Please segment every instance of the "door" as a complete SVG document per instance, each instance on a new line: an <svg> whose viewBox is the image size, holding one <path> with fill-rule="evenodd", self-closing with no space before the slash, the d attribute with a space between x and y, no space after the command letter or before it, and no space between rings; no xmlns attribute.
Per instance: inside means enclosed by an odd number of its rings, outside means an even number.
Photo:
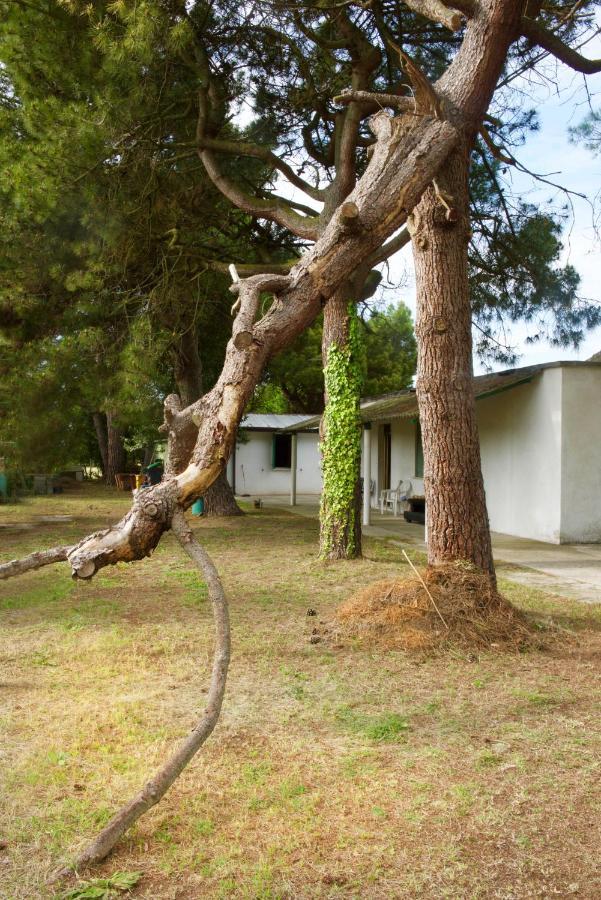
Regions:
<svg viewBox="0 0 601 900"><path fill-rule="evenodd" d="M391 485L390 481L391 477L391 424L379 425L378 444L378 491L390 489Z"/></svg>

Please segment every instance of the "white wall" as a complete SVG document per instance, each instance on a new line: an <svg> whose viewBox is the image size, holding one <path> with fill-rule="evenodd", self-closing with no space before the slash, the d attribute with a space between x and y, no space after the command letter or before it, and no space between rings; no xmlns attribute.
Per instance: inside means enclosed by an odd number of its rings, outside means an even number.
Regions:
<svg viewBox="0 0 601 900"><path fill-rule="evenodd" d="M601 542L601 365L582 367L562 367L562 482L561 505L561 542Z"/></svg>
<svg viewBox="0 0 601 900"><path fill-rule="evenodd" d="M545 369L531 381L477 402L477 415L480 438L483 474L491 529L498 532L552 543L601 541L601 366L572 366ZM248 442L236 447L236 489L239 494L288 494L290 490L290 470L272 470L272 433L248 432ZM395 487L401 479L412 481L412 493L423 495L423 480L415 476L415 423L409 418L392 420L391 486ZM318 434L298 434L297 455L297 493L320 494L321 480ZM378 457L379 423L373 422L371 430L371 479L377 483L371 498L371 507L377 507L380 493Z"/></svg>
<svg viewBox="0 0 601 900"><path fill-rule="evenodd" d="M246 431L246 443L238 444L236 448L236 493L256 495L265 494L285 494L290 493L291 469L272 469L272 433ZM297 493L319 494L321 490L321 475L317 433L298 434L297 443Z"/></svg>
<svg viewBox="0 0 601 900"><path fill-rule="evenodd" d="M484 483L491 529L497 532L559 544L561 535L562 368L546 369L532 381L477 402L477 415L480 438Z"/></svg>

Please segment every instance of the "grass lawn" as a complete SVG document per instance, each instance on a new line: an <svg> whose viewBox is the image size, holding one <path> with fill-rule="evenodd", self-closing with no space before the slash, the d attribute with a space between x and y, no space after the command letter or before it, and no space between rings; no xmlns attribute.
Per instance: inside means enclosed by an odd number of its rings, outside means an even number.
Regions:
<svg viewBox="0 0 601 900"><path fill-rule="evenodd" d="M601 897L599 854L601 843L601 611L502 581L501 586L511 600L543 621L551 617L571 634L549 651L512 655L494 651L471 658L458 652L430 658L309 643L312 628L357 588L375 580L409 573L400 548L381 540L366 540L364 560L324 565L316 560L317 523L285 512L262 509L233 520L197 522L195 530L218 564L232 606L233 656L223 716L213 736L161 804L143 818L98 872L142 871L134 896L142 898L460 898ZM140 785L202 710L211 662L211 617L204 587L173 539L168 535L150 560L103 570L91 583L72 582L65 563L0 584L0 898L52 898L45 877L88 839ZM128 496L97 487L0 508L0 521L33 522L37 514L73 516L73 520L0 533L1 561L75 539L116 519L128 507Z"/></svg>

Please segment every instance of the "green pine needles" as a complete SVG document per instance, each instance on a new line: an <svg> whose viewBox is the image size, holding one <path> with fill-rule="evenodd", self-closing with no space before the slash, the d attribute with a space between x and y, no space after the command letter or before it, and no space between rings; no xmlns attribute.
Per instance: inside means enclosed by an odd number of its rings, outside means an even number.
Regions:
<svg viewBox="0 0 601 900"><path fill-rule="evenodd" d="M341 347L334 343L330 345L324 375L328 401L324 416L324 437L320 446L322 457L323 485L320 514L321 530L321 557L353 558L357 550L355 532L355 502L357 481L360 469L361 445L361 428L359 412L360 393L363 377L360 362L360 338L356 313L354 304L349 304L349 338L347 344Z"/></svg>

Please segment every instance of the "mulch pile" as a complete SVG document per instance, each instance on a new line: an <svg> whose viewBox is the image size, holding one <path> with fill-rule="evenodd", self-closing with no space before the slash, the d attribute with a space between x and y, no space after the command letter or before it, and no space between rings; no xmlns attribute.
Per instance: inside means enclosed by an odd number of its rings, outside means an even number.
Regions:
<svg viewBox="0 0 601 900"><path fill-rule="evenodd" d="M383 580L369 585L343 603L336 611L334 620L327 625L327 639L336 644L344 644L349 639L381 648L427 651L454 646L465 648L482 649L498 647L505 650L520 650L543 647L540 634L512 604L493 588L487 576L466 563L459 562L425 569L420 572L427 589L416 574L401 581Z"/></svg>

